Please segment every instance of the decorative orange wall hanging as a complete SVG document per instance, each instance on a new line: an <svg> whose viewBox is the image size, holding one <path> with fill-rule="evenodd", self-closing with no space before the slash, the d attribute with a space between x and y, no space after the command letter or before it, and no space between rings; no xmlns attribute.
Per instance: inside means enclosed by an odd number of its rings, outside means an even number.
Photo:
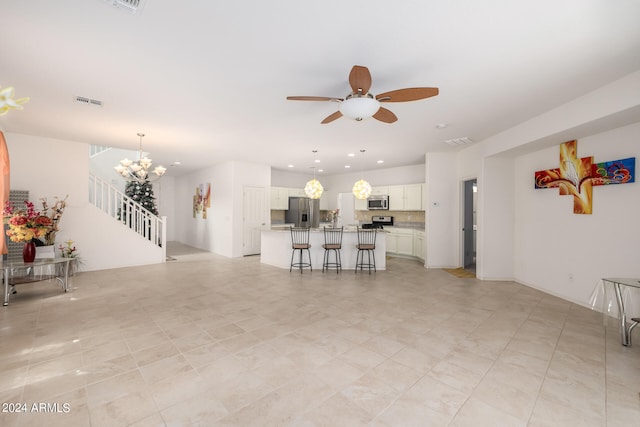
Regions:
<svg viewBox="0 0 640 427"><path fill-rule="evenodd" d="M573 213L578 214L592 214L592 186L629 183L634 182L635 168L635 158L629 158L599 163L593 163L593 157L577 158L577 141L573 140L560 145L560 167L541 171L535 172L535 188L559 188L559 195L572 195L574 202Z"/></svg>

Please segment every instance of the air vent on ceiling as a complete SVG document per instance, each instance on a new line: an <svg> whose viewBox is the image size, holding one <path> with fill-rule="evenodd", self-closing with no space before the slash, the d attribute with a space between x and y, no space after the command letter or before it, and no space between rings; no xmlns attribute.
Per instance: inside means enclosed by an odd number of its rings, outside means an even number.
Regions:
<svg viewBox="0 0 640 427"><path fill-rule="evenodd" d="M76 102L87 105L92 105L102 107L103 105L102 101L101 101L80 96L76 96L75 99Z"/></svg>
<svg viewBox="0 0 640 427"><path fill-rule="evenodd" d="M144 4L145 0L102 0L105 2L110 4L115 7L129 12L135 14L140 12Z"/></svg>
<svg viewBox="0 0 640 427"><path fill-rule="evenodd" d="M469 144L473 142L470 138L466 137L462 137L460 138L456 138L443 141L447 144L452 146L456 146Z"/></svg>

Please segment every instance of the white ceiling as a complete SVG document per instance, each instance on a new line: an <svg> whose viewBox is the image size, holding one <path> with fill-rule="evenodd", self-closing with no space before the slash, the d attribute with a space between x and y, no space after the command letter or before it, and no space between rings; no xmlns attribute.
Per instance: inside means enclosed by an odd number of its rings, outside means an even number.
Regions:
<svg viewBox="0 0 640 427"><path fill-rule="evenodd" d="M0 127L7 131L137 150L137 132L145 132L144 147L156 164L183 163L167 173L179 175L223 161L236 160L269 164L281 170L295 164L294 170L309 173L316 156L326 174L344 173L344 164L367 169L423 163L425 152L454 150L443 141L466 136L477 142L634 71L640 69L640 2L633 0L539 0L533 1L473 0L365 0L309 2L295 0L234 2L146 0L136 15L116 8L105 0L0 0L3 35L0 39L0 87L14 86L17 97L31 97L23 111L12 111L0 118ZM286 101L288 95L345 97L349 93L348 74L353 65L368 66L373 78L372 94L416 86L439 87L440 96L413 102L384 104L400 118L391 125L372 120L357 122L343 118L322 126L320 121L338 109L337 103ZM102 107L82 105L74 101L77 95L104 102ZM363 149L367 152L350 159L346 155ZM449 124L444 130L435 128L440 123Z"/></svg>

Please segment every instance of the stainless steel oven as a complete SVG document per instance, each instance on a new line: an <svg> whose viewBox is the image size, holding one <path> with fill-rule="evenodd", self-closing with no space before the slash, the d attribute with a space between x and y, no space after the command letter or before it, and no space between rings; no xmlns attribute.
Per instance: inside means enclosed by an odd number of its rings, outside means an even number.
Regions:
<svg viewBox="0 0 640 427"><path fill-rule="evenodd" d="M389 195L372 195L367 200L367 206L368 210L389 210Z"/></svg>

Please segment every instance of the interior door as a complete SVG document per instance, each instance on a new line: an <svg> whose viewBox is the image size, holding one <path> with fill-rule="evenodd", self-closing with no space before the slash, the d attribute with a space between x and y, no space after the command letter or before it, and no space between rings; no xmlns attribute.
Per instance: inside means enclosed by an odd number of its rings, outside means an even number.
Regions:
<svg viewBox="0 0 640 427"><path fill-rule="evenodd" d="M260 254L261 240L261 231L267 228L267 224L266 187L245 187L243 194L243 256Z"/></svg>
<svg viewBox="0 0 640 427"><path fill-rule="evenodd" d="M475 267L476 246L475 243L476 224L475 217L475 200L477 185L477 179L464 181L464 224L463 228L464 238L464 268Z"/></svg>

